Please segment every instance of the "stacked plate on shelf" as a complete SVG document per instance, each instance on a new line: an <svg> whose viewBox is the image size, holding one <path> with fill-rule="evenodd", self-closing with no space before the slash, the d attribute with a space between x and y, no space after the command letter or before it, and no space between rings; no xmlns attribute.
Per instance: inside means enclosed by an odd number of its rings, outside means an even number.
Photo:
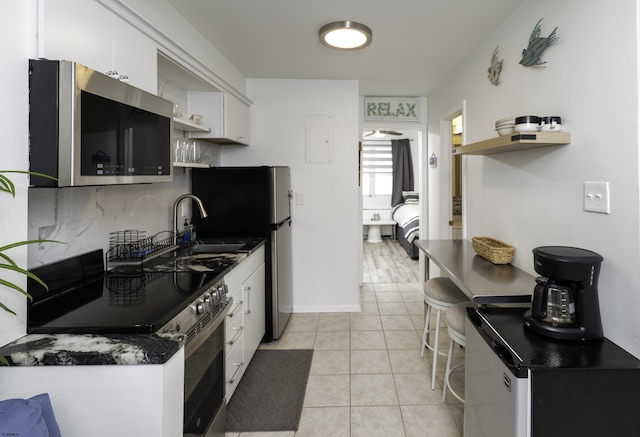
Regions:
<svg viewBox="0 0 640 437"><path fill-rule="evenodd" d="M495 129L500 136L504 136L512 134L515 132L515 117L509 117L501 119L495 122Z"/></svg>

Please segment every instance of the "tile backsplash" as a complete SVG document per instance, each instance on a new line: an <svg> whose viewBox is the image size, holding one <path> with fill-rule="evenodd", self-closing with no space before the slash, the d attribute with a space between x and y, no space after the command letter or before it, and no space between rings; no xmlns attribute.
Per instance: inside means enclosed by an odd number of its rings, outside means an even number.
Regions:
<svg viewBox="0 0 640 437"><path fill-rule="evenodd" d="M28 249L28 269L98 249L109 250L109 232L133 229L145 231L147 236L172 229L172 204L178 196L190 192L189 170L175 168L174 182L168 183L82 187L61 188L59 189L29 188L29 239L47 239L59 241L66 244L46 243L30 245ZM183 202L189 209L191 202Z"/></svg>

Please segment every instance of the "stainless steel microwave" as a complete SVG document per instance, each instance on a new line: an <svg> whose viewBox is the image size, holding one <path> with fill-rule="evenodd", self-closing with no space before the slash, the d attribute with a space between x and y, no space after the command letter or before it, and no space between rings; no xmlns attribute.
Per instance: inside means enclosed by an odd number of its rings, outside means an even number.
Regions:
<svg viewBox="0 0 640 437"><path fill-rule="evenodd" d="M75 62L38 59L29 61L29 151L30 171L56 177L58 181L31 175L30 184L36 187L58 187L166 182L173 181L173 150L171 146L173 126L173 106L171 102L98 72Z"/></svg>

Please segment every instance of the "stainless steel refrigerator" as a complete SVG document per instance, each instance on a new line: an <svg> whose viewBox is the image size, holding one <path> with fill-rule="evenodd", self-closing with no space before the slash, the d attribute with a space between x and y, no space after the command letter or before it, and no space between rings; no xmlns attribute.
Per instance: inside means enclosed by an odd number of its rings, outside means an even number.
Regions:
<svg viewBox="0 0 640 437"><path fill-rule="evenodd" d="M291 225L290 200L291 196L289 167L261 167L224 167L205 169L192 169L192 193L202 200L209 216L205 219L194 217L198 238L246 238L261 237L267 239L266 256L266 325L264 341L279 339L292 313Z"/></svg>

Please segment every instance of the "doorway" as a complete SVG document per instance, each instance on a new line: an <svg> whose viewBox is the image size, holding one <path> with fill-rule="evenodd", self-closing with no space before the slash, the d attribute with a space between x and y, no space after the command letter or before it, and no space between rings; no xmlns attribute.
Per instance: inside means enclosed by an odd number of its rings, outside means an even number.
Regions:
<svg viewBox="0 0 640 437"><path fill-rule="evenodd" d="M466 102L464 100L441 114L440 119L440 147L442 155L442 171L439 181L440 185L437 189L437 193L440 203L429 205L436 208L437 223L435 227L439 232L439 238L450 239L464 239L466 234L465 227L465 207L466 201L464 197L465 189L465 160L459 155L452 154L452 148L466 143L465 134L465 126L466 122L465 111Z"/></svg>
<svg viewBox="0 0 640 437"><path fill-rule="evenodd" d="M423 168L422 162L424 158L423 141L425 134L421 126L393 125L372 125L361 127L360 152L359 162L360 166L359 180L361 192L362 242L360 246L361 268L360 280L363 284L365 268L370 279L371 266L364 265L372 260L365 258L365 253L388 251L390 245L393 253L406 256L409 263L416 260L410 260L406 251L395 238L399 237L395 233L395 225L385 224L379 226L381 239L375 239L374 243L369 242L369 222L374 218L382 222L391 220L391 194L392 178L391 155L391 140L400 139L408 139L410 145L414 179L414 191L419 193L421 189L421 172ZM391 279L378 277L375 281L386 282ZM419 220L423 219L418 212ZM364 244L368 245L365 252Z"/></svg>
<svg viewBox="0 0 640 437"><path fill-rule="evenodd" d="M450 222L452 239L462 239L463 218L462 213L462 198L463 194L462 189L462 155L452 155L451 182L451 194L452 198L451 209L451 218ZM454 148L462 145L463 124L462 123L462 112L451 120L451 142L450 147Z"/></svg>

